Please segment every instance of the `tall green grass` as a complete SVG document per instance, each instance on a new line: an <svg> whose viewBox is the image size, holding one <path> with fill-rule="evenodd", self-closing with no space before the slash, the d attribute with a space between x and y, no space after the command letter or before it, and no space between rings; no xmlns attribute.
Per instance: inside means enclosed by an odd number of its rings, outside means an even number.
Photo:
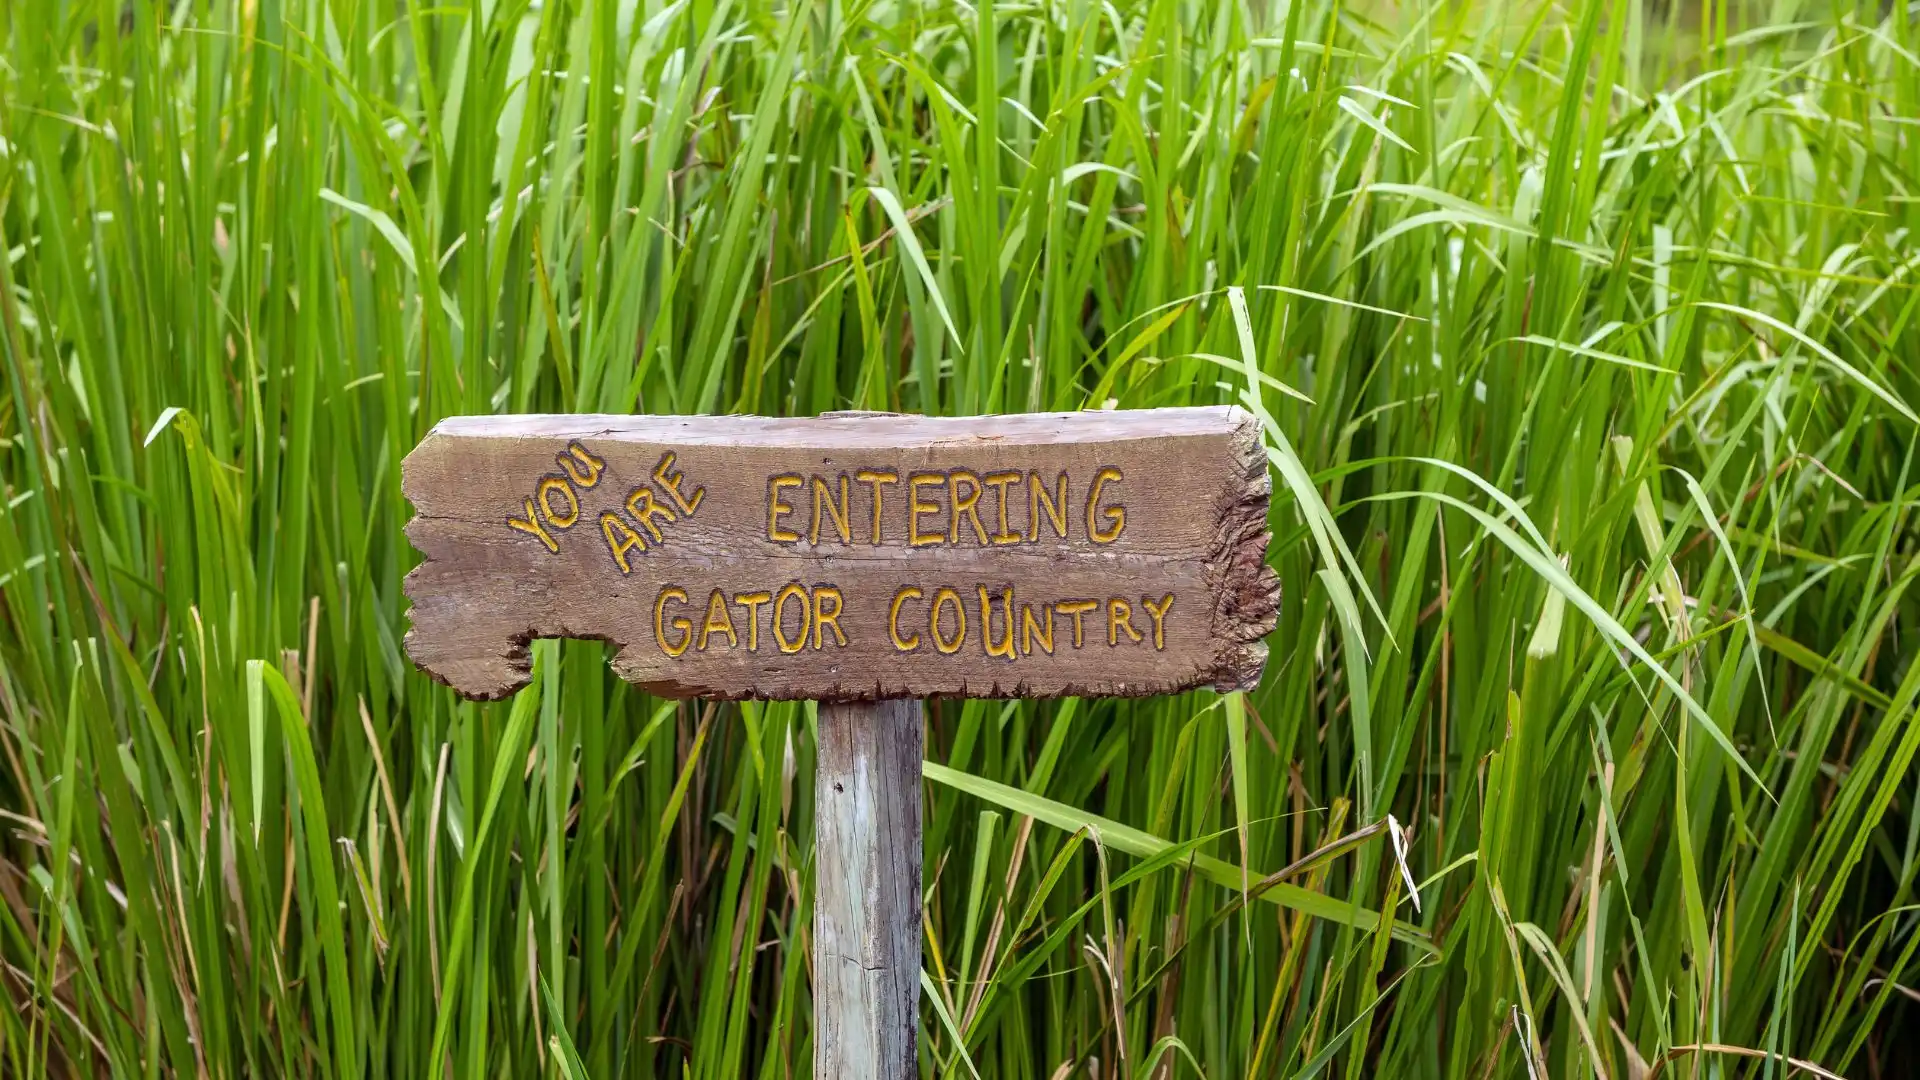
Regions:
<svg viewBox="0 0 1920 1080"><path fill-rule="evenodd" d="M1272 559L1288 591L1264 686L1247 697L929 705L922 1073L982 1077L1782 1077L1810 1063L1854 1077L1912 1075L1918 1059L1920 502L1920 16L1907 1L1682 6L1041 0L1011 4L877 0L14 0L0 5L0 594L0 1075L790 1077L810 1074L811 709L653 701L611 678L597 643L538 644L534 686L500 705L461 704L405 662L401 458L440 416L496 410L809 413L848 406L951 413L1244 402L1266 420L1275 477Z"/></svg>

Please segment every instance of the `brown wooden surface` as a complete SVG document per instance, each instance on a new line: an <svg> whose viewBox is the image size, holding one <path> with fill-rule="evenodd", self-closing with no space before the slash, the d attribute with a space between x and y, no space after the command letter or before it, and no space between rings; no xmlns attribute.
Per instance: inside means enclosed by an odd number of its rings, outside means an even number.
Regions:
<svg viewBox="0 0 1920 1080"><path fill-rule="evenodd" d="M426 559L406 580L413 624L406 646L416 664L468 697L499 698L526 684L533 637L602 638L620 647L612 662L618 674L661 695L837 700L917 696L1139 696L1199 687L1242 688L1257 683L1278 604L1278 583L1264 563L1270 481L1255 419L1235 407L954 418L860 415L813 418L594 416L453 417L440 423L403 464L404 491L417 510L407 534Z"/></svg>
<svg viewBox="0 0 1920 1080"><path fill-rule="evenodd" d="M814 936L815 1073L817 1080L906 1080L917 1075L917 1026L921 963L921 769L924 717L919 700L822 704L818 715L819 753L816 780L816 820Z"/></svg>

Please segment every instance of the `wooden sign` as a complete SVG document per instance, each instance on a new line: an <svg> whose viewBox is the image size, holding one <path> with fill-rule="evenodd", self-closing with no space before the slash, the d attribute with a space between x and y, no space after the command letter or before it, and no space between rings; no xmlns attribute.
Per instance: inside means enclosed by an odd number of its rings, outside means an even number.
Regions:
<svg viewBox="0 0 1920 1080"><path fill-rule="evenodd" d="M403 489L418 511L407 533L426 558L405 583L413 605L406 648L417 665L469 698L501 698L529 682L529 641L539 637L600 638L616 644L615 672L659 695L821 700L816 801L815 1078L916 1077L921 877L921 696L1140 696L1195 688L1250 689L1259 679L1279 603L1279 582L1265 563L1270 485L1257 423L1237 407L956 418L840 413L819 418L571 416L459 417L441 422L403 463Z"/></svg>
<svg viewBox="0 0 1920 1080"><path fill-rule="evenodd" d="M1259 680L1280 591L1265 561L1270 484L1256 420L1236 407L949 418L847 413L810 419L568 415L444 419L405 460L402 486L418 512L406 531L426 559L406 580L413 607L406 649L421 668L469 698L501 698L528 682L531 638L601 638L620 647L611 664L619 675L661 696L841 700L943 695L976 697L1139 696L1201 687L1248 689Z"/></svg>

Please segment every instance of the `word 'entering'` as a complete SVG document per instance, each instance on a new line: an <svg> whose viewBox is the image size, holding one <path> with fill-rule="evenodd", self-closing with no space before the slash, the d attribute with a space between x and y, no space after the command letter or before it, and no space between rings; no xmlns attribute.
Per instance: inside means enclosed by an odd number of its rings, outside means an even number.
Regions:
<svg viewBox="0 0 1920 1080"><path fill-rule="evenodd" d="M902 543L915 548L949 545L1003 546L1083 539L1103 545L1117 541L1127 526L1127 510L1117 491L1124 478L1120 469L1102 465L1079 486L1065 469L1049 479L1037 470L977 471L963 468L937 471L861 468L830 475L783 473L768 477L766 493L766 539L786 545L835 543L850 546Z"/></svg>

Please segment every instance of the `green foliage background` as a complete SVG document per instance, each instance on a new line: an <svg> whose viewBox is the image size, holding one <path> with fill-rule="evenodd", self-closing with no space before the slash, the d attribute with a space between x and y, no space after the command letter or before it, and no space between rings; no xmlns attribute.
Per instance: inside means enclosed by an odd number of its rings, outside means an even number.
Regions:
<svg viewBox="0 0 1920 1080"><path fill-rule="evenodd" d="M1288 590L1262 689L1138 702L935 702L929 709L922 1073L981 1077L1778 1077L1809 1062L1853 1076L1907 1076L1915 1066L1918 500L1920 17L1908 2L1644 7L1625 1L1344 6L1339 0L936 2L832 0L10 0L0 6L0 355L0 1073L15 1076L808 1076L812 1060L808 951L814 714L804 706L662 703L612 680L597 643L538 644L535 686L501 705L461 704L404 662L402 457L440 416L486 411L811 412L852 406L943 413L1243 402L1266 421L1276 488L1271 557Z"/></svg>

